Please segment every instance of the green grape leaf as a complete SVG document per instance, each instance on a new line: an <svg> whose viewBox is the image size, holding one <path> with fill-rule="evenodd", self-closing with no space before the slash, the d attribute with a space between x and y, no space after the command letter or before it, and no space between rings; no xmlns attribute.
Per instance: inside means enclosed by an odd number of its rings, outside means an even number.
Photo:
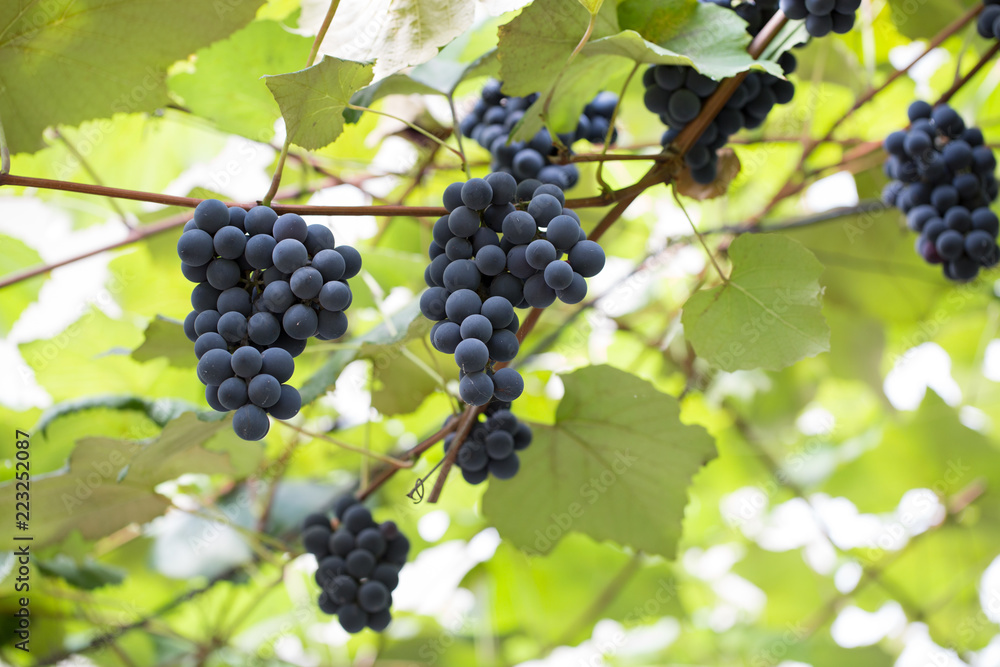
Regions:
<svg viewBox="0 0 1000 667"><path fill-rule="evenodd" d="M110 118L113 114L151 111L168 103L166 80L168 67L206 45L223 38L250 22L264 0L205 2L201 0L128 0L51 0L47 2L7 2L0 4L0 71L5 72L0 87L0 110L11 152L30 152L43 148L42 130L56 124L75 125L92 118Z"/></svg>
<svg viewBox="0 0 1000 667"><path fill-rule="evenodd" d="M492 480L483 498L483 513L493 521L502 536L526 552L548 553L568 531L582 532L599 541L610 540L672 559L681 533L681 524L692 476L716 455L713 439L701 428L680 422L678 402L641 379L608 366L588 366L562 378L566 393L559 405L554 425L535 425L532 445L522 452L519 475L508 481Z"/></svg>
<svg viewBox="0 0 1000 667"><path fill-rule="evenodd" d="M182 414L191 410L194 406L187 402L175 399L149 399L134 395L101 395L97 394L62 402L45 410L40 416L33 430L44 434L50 426L59 419L91 410L105 409L123 411L133 411L142 413L154 423L162 427Z"/></svg>
<svg viewBox="0 0 1000 667"><path fill-rule="evenodd" d="M44 280L44 276L40 276L2 288L3 298L0 298L0 334L4 335L8 334L22 312L37 298ZM7 276L24 269L36 266L42 263L42 259L36 251L20 241L0 234L0 244L3 248L0 258L0 276Z"/></svg>
<svg viewBox="0 0 1000 667"><path fill-rule="evenodd" d="M698 355L719 368L729 371L758 368L776 370L786 367L803 358L814 356L829 349L829 329L822 315L819 278L824 268L812 253L796 241L780 235L745 234L736 239L728 249L734 268L727 282L717 287L695 293L684 306L682 319L687 337Z"/></svg>
<svg viewBox="0 0 1000 667"><path fill-rule="evenodd" d="M181 97L185 106L195 114L213 121L220 129L263 142L270 141L274 135L274 121L282 114L260 76L267 73L278 74L296 70L306 61L311 47L312 39L291 32L276 21L255 21L226 39L198 52L193 71L174 74L168 81L171 90Z"/></svg>
<svg viewBox="0 0 1000 667"><path fill-rule="evenodd" d="M603 4L604 0L578 0L580 3L591 15L596 16L599 12Z"/></svg>
<svg viewBox="0 0 1000 667"><path fill-rule="evenodd" d="M277 102L286 121L288 135L293 143L307 149L317 149L325 147L337 139L343 131L345 119L343 114L353 95L373 80L373 64L343 60L327 56L319 63L311 67L291 73L265 77L265 82Z"/></svg>
<svg viewBox="0 0 1000 667"><path fill-rule="evenodd" d="M206 474L231 472L228 456L207 451L203 446L215 433L230 427L228 420L202 421L193 413L186 413L167 425L159 437L149 442L96 437L78 440L64 471L31 480L31 515L37 518L30 523L35 546L41 547L59 541L76 529L84 539L90 540L106 536L132 523L143 523L162 514L170 505L170 500L154 491L156 484L174 479L188 471ZM14 481L0 485L0 501L13 508L16 490ZM9 549L13 542L9 537L4 547Z"/></svg>
<svg viewBox="0 0 1000 667"><path fill-rule="evenodd" d="M187 338L184 332L182 323L158 315L147 326L143 343L132 352L131 357L137 361L144 362L165 357L170 365L183 368L192 368L196 366L198 360L193 351L192 344Z"/></svg>

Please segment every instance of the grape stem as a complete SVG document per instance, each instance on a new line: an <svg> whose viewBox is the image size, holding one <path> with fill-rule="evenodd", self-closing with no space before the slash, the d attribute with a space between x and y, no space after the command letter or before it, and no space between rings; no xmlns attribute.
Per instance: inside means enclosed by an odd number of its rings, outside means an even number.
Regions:
<svg viewBox="0 0 1000 667"><path fill-rule="evenodd" d="M996 42L980 59L972 69L959 79L937 100L936 105L946 104L988 64L1000 50L1000 42Z"/></svg>
<svg viewBox="0 0 1000 667"><path fill-rule="evenodd" d="M675 187L673 191L673 196L675 201L689 223L694 234L698 241L702 246L715 270L724 284L728 284L729 280L717 262L713 252L708 246L683 204Z"/></svg>
<svg viewBox="0 0 1000 667"><path fill-rule="evenodd" d="M455 430L459 426L460 418L456 416L451 419L439 430L400 456L403 460L414 460ZM389 480L401 468L396 466L388 466L375 476L371 482L357 494L358 500L363 501Z"/></svg>
<svg viewBox="0 0 1000 667"><path fill-rule="evenodd" d="M368 112L395 120L403 124L458 156L462 160L463 169L469 174L465 156L461 151L449 145L440 138L415 124L400 117L381 111L376 110L371 108L352 104L348 104L347 108L361 112Z"/></svg>
<svg viewBox="0 0 1000 667"><path fill-rule="evenodd" d="M437 503L448 475L456 460L458 455L480 413L485 410L485 406L468 406L460 418L459 424L450 448L442 462L440 471L428 499L428 503Z"/></svg>
<svg viewBox="0 0 1000 667"><path fill-rule="evenodd" d="M615 131L615 125L621 105L630 84L641 64L636 62L626 79L621 91L609 122L609 126L600 155L602 158L607 155L607 151L612 141ZM595 177L603 193L611 191L610 187L603 179L604 160L600 160L598 166Z"/></svg>
<svg viewBox="0 0 1000 667"><path fill-rule="evenodd" d="M373 458L398 468L408 468L413 466L412 462L406 461L382 454L335 439L325 434L312 432L295 425L288 421L275 419L275 421L290 429L308 437L315 439L319 439L334 445L339 448L359 454L363 456Z"/></svg>

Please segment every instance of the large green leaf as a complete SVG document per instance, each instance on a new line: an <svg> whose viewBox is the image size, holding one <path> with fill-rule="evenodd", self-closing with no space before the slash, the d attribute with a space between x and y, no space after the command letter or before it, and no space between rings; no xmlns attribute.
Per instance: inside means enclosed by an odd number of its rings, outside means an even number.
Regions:
<svg viewBox="0 0 1000 667"><path fill-rule="evenodd" d="M50 0L45 2L23 0L0 3L0 72L4 72L0 86L0 112L12 152L30 152L43 147L41 133L46 127L58 124L74 125L92 118L108 118L113 114L152 110L169 102L165 83L168 66L202 47L222 38L250 21L263 0L227 1L210 3L200 0Z"/></svg>
<svg viewBox="0 0 1000 667"><path fill-rule="evenodd" d="M680 422L678 402L641 379L608 366L589 366L564 377L565 395L558 407L555 425L534 425L534 442L522 455L519 475L511 481L492 481L483 499L483 512L495 523L503 537L525 551L547 554L568 531L582 532L599 541L608 540L672 558L679 539L688 486L694 474L716 455L713 441L703 429Z"/></svg>
<svg viewBox="0 0 1000 667"><path fill-rule="evenodd" d="M269 141L274 135L274 122L280 115L280 111L260 76L264 74L278 74L298 70L307 60L312 40L293 33L276 21L255 21L225 40L198 52L193 72L183 72L172 76L168 82L172 91L180 95L186 107L196 114L214 121L220 129L245 136L258 141Z"/></svg>
<svg viewBox="0 0 1000 667"><path fill-rule="evenodd" d="M319 149L333 142L342 133L345 121L343 113L355 93L371 82L373 74L372 64L325 57L321 62L311 67L292 73L265 77L266 83L278 104L286 123L288 135L295 144L308 149Z"/></svg>
<svg viewBox="0 0 1000 667"><path fill-rule="evenodd" d="M682 319L687 337L699 355L714 365L727 371L758 368L776 370L829 349L829 330L821 311L819 278L824 268L809 251L797 242L783 236L745 234L732 243L729 252L733 265L732 273L723 285L694 294L685 305Z"/></svg>
<svg viewBox="0 0 1000 667"><path fill-rule="evenodd" d="M153 490L155 486L188 472L221 473L230 471L228 456L209 452L202 447L216 433L230 426L227 420L210 422L202 421L193 413L186 413L166 426L160 437L148 443L105 438L85 438L78 442L64 471L34 478L31 483L31 514L30 529L35 545L41 547L66 537L71 531L78 530L84 539L94 539L108 535L131 523L143 523L163 513L171 502ZM13 508L16 489L14 481L0 486L0 501ZM5 543L9 547L12 543L9 536Z"/></svg>
<svg viewBox="0 0 1000 667"><path fill-rule="evenodd" d="M23 310L38 297L44 278L41 276L0 289L0 334L7 335ZM6 276L23 269L36 266L42 263L40 255L34 250L20 241L0 234L0 245L4 249L0 255L0 276Z"/></svg>

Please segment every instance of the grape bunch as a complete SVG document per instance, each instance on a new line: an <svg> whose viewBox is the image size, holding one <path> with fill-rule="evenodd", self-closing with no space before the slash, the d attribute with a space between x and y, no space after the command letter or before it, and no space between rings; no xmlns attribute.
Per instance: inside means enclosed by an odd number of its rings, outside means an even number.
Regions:
<svg viewBox="0 0 1000 667"><path fill-rule="evenodd" d="M465 480L469 483L475 485L485 481L490 474L501 480L511 479L519 469L519 458L516 452L527 448L532 442L532 430L528 425L518 420L510 411L510 402L495 402L490 404L485 412L485 422L478 417L457 455L456 462ZM444 451L448 451L452 445L455 435L447 435L444 441Z"/></svg>
<svg viewBox="0 0 1000 667"><path fill-rule="evenodd" d="M883 193L884 201L906 213L909 228L920 234L916 244L917 251L927 263L943 265L944 274L950 280L962 282L974 279L981 268L993 267L1000 261L1000 250L996 243L1000 222L989 207L1000 191L995 174L997 162L992 150L986 145L981 131L974 127L967 127L957 112L946 104L933 108L926 102L916 101L909 108L910 128L892 133L883 144L889 156L885 164L885 172L892 180Z"/></svg>
<svg viewBox="0 0 1000 667"><path fill-rule="evenodd" d="M269 430L268 414L278 419L290 419L302 408L300 394L288 381L294 373L294 358L304 350L308 337L333 340L347 332L348 322L344 310L351 304L352 294L347 281L361 270L361 256L352 246L336 246L332 232L325 225L309 225L297 214L278 215L272 208L257 205L248 212L238 207L228 208L219 200L205 200L196 207L193 219L186 224L177 246L183 275L196 284L190 297L193 309L184 322L185 333L193 343L198 360L197 375L206 386L206 401L218 412L235 411L232 428L244 440L261 440Z"/></svg>
<svg viewBox="0 0 1000 667"><path fill-rule="evenodd" d="M796 20L805 20L805 26L808 33L814 37L823 37L832 32L839 34L846 34L854 27L857 11L860 7L862 0L780 0L780 8L789 19Z"/></svg>
<svg viewBox="0 0 1000 667"><path fill-rule="evenodd" d="M337 614L341 625L348 633L356 633L367 627L377 632L384 630L391 621L392 591L398 586L400 570L406 562L410 544L393 521L375 523L370 511L351 496L343 496L334 504L334 522L325 514L310 514L304 521L302 538L305 549L319 561L315 579L321 590L318 600L319 607L325 614Z"/></svg>
<svg viewBox="0 0 1000 667"><path fill-rule="evenodd" d="M752 71L745 79L724 107L683 158L694 181L701 184L710 184L717 178L718 150L727 144L730 136L745 128L750 129L759 128L775 105L790 103L796 90L791 82L765 73ZM643 77L645 88L644 102L648 110L658 115L667 128L660 142L665 148L670 146L676 138L701 112L706 102L719 86L718 82L701 74L690 66L656 65L646 70ZM777 10L764 3L731 5L730 0L717 0L713 3L729 8L748 20L748 31L754 35ZM787 76L796 70L797 61L792 53L786 51L777 61Z"/></svg>
<svg viewBox="0 0 1000 667"><path fill-rule="evenodd" d="M514 359L520 347L516 334L520 323L514 308L546 308L558 298L569 305L581 302L587 294L586 278L598 275L605 263L605 253L597 243L587 240L577 215L565 206L562 189L530 179L518 185L512 175L498 171L484 178L449 185L442 198L449 213L436 221L429 250L431 261L425 272L426 291L420 296L420 311L435 324L431 331L431 342L438 351L454 355L460 370L460 397L468 404L482 406L494 399L511 402L523 392L523 379L511 368L492 369L494 362L506 363Z"/></svg>
<svg viewBox="0 0 1000 667"><path fill-rule="evenodd" d="M977 20L977 30L980 36L987 39L1000 39L1000 0L983 0L985 8Z"/></svg>
<svg viewBox="0 0 1000 667"><path fill-rule="evenodd" d="M492 154L492 171L512 174L518 182L533 178L566 190L575 186L579 178L579 171L574 164L552 164L550 158L559 153L548 130L543 128L528 142L508 142L510 134L529 108L538 98L537 94L524 97L509 97L501 92L501 82L491 79L485 86L472 112L461 121L460 130L463 135L473 139ZM580 117L575 132L559 135L559 139L567 148L580 139L597 144L604 143L618 100L617 96L603 91L589 103Z"/></svg>

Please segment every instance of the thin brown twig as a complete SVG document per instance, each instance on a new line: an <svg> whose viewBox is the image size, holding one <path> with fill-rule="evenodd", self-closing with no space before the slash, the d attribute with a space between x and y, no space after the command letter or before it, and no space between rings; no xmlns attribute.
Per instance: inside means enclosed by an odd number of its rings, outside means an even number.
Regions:
<svg viewBox="0 0 1000 667"><path fill-rule="evenodd" d="M972 69L959 79L937 100L936 105L947 104L955 94L971 81L993 58L1000 50L1000 42L996 42L980 59Z"/></svg>
<svg viewBox="0 0 1000 667"><path fill-rule="evenodd" d="M473 425L485 407L468 406L463 414L450 449L442 462L440 471L428 499L428 503L437 503L447 477L457 458L458 453L471 431Z"/></svg>
<svg viewBox="0 0 1000 667"><path fill-rule="evenodd" d="M442 428L400 456L403 460L411 460L418 457L456 429L459 423L458 419L453 418ZM394 466L389 466L376 475L374 479L356 495L359 500L365 499L389 480L401 468Z"/></svg>
<svg viewBox="0 0 1000 667"><path fill-rule="evenodd" d="M401 468L407 468L412 467L412 463L365 449L333 438L326 434L311 432L287 421L281 420L274 420L278 423L290 429L308 437L325 441L347 451L359 454L365 457L374 458L382 462Z"/></svg>

